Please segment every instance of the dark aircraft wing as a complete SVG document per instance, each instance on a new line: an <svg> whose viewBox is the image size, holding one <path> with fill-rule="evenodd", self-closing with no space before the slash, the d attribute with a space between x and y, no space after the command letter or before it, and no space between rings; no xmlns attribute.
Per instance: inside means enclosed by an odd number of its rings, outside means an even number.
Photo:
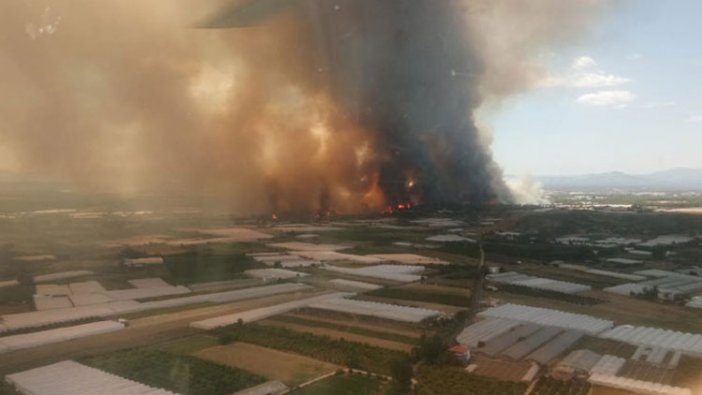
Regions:
<svg viewBox="0 0 702 395"><path fill-rule="evenodd" d="M226 8L215 14L196 26L202 28L235 28L248 27L262 23L290 8L303 0L248 0L242 3Z"/></svg>

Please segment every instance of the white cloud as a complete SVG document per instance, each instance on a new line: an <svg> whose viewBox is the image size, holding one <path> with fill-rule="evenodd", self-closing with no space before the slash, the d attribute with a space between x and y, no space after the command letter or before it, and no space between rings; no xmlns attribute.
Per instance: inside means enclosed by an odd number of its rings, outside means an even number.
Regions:
<svg viewBox="0 0 702 395"><path fill-rule="evenodd" d="M541 84L542 86L549 87L561 87L584 88L601 88L619 86L630 82L630 79L624 77L598 72L589 72L587 73L573 73L566 75L549 75Z"/></svg>
<svg viewBox="0 0 702 395"><path fill-rule="evenodd" d="M562 87L585 88L601 88L618 86L630 82L630 79L623 77L611 74L598 70L593 70L597 65L596 61L590 57L586 56L582 56L573 60L570 68L565 74L552 74L547 76L541 85L547 87Z"/></svg>
<svg viewBox="0 0 702 395"><path fill-rule="evenodd" d="M592 58L588 56L581 56L575 59L574 59L571 65L571 68L575 70L583 70L590 69L596 66L597 62Z"/></svg>
<svg viewBox="0 0 702 395"><path fill-rule="evenodd" d="M687 122L694 123L702 123L702 115L692 115L694 116L690 116L687 120Z"/></svg>
<svg viewBox="0 0 702 395"><path fill-rule="evenodd" d="M581 96L576 100L578 103L595 106L610 107L621 108L625 107L636 99L635 95L629 91L623 90L606 90L604 91L600 91L593 93L585 94Z"/></svg>
<svg viewBox="0 0 702 395"><path fill-rule="evenodd" d="M594 73L576 74L571 77L571 85L575 87L581 88L604 87L616 86L628 83L630 79L610 74L605 74L596 72Z"/></svg>

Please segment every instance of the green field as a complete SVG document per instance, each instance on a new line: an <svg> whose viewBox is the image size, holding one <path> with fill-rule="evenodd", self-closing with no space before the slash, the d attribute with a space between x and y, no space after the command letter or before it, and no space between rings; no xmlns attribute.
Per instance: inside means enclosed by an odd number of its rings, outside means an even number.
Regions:
<svg viewBox="0 0 702 395"><path fill-rule="evenodd" d="M218 341L215 337L203 334L199 334L191 336L185 337L174 340L159 343L152 346L149 348L156 350L178 355L190 355L200 350L218 345Z"/></svg>
<svg viewBox="0 0 702 395"><path fill-rule="evenodd" d="M170 273L172 281L179 284L188 284L196 282L218 281L240 277L245 270L261 266L245 253L260 251L261 246L254 244L237 243L239 244L226 244L194 247L185 252L163 256L165 265Z"/></svg>
<svg viewBox="0 0 702 395"><path fill-rule="evenodd" d="M141 348L125 350L91 357L83 358L79 362L119 376L155 387L162 388L184 395L207 395L232 393L266 381L265 379L245 371L208 362L190 356L173 354L167 352Z"/></svg>
<svg viewBox="0 0 702 395"><path fill-rule="evenodd" d="M269 320L274 321L296 324L312 327L324 328L334 330L387 340L413 345L418 345L419 339L415 337L406 336L394 333L382 332L369 329L346 325L342 325L329 322L308 319L290 316L276 316L268 318Z"/></svg>

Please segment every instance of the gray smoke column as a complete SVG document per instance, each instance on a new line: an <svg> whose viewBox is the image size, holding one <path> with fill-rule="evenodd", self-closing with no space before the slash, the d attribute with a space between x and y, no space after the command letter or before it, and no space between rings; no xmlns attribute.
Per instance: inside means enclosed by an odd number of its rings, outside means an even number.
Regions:
<svg viewBox="0 0 702 395"><path fill-rule="evenodd" d="M0 85L11 98L0 103L0 165L15 170L70 178L85 188L130 192L205 193L229 197L234 211L334 210L350 212L410 204L481 203L511 198L489 150L489 133L476 126L477 111L497 107L503 99L537 84L545 73L537 58L553 46L571 43L587 31L603 4L597 0L261 0L231 7L225 2L154 0L141 2L73 0L26 0L6 3L0 13ZM234 29L192 29L193 22L206 20L213 27L241 27Z"/></svg>
<svg viewBox="0 0 702 395"><path fill-rule="evenodd" d="M467 24L460 2L427 0L399 1L348 0L335 2L321 1L317 6L328 35L326 52L328 63L327 68L335 97L364 130L369 131L373 137L378 182L389 206L407 202L437 205L471 202L480 203L496 199L507 200L509 196L488 150L481 144L478 131L473 120L473 112L482 102L480 84L485 66L467 32Z"/></svg>

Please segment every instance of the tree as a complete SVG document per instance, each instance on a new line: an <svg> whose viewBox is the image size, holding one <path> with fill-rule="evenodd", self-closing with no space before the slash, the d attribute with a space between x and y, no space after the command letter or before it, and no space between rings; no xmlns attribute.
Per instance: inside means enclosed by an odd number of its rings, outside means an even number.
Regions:
<svg viewBox="0 0 702 395"><path fill-rule="evenodd" d="M359 369L361 364L360 362L360 358L357 352L353 351L347 355L345 362L346 366L350 369Z"/></svg>
<svg viewBox="0 0 702 395"><path fill-rule="evenodd" d="M218 343L221 345L226 345L230 344L234 342L235 338L234 334L233 334L229 332L223 332L218 335Z"/></svg>
<svg viewBox="0 0 702 395"><path fill-rule="evenodd" d="M416 358L429 364L436 364L439 358L446 348L442 338L438 335L434 335L429 337L423 335L417 348L416 349Z"/></svg>
<svg viewBox="0 0 702 395"><path fill-rule="evenodd" d="M396 384L397 389L399 394L405 394L409 393L411 386L411 380L413 376L413 369L412 365L408 359L404 358L399 358L391 361L391 375Z"/></svg>

